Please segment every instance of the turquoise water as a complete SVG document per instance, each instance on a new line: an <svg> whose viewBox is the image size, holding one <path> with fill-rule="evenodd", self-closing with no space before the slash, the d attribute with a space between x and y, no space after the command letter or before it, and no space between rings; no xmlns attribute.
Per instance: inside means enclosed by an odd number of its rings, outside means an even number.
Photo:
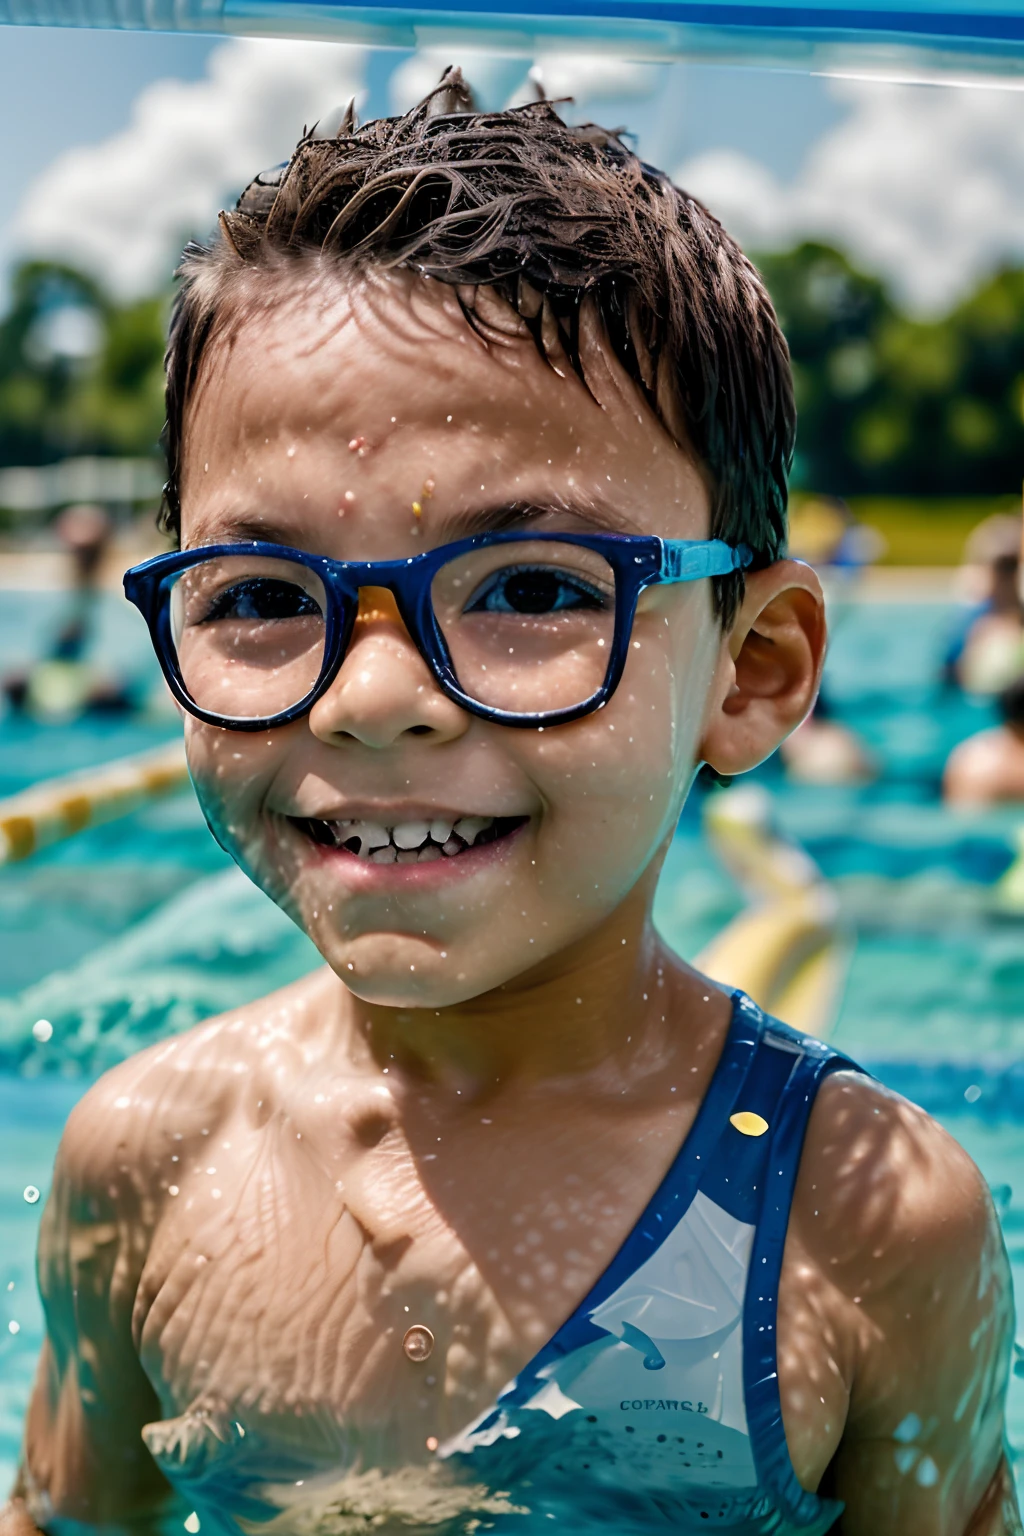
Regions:
<svg viewBox="0 0 1024 1536"><path fill-rule="evenodd" d="M949 747L990 720L988 709L936 691L932 681L952 613L940 604L851 606L837 616L827 678L830 703L865 736L885 768L879 783L851 791L788 786L774 762L758 773L776 797L780 820L812 853L833 883L857 943L834 1041L939 1117L977 1161L996 1193L1019 1294L1024 1297L1024 1071L1017 1042L1024 1036L1024 922L999 915L991 886L1010 861L1015 812L955 817L936 804L939 773ZM190 796L184 795L106 828L95 829L0 877L0 1489L13 1475L22 1417L41 1334L33 1277L33 1248L42 1203L26 1204L22 1191L31 1184L46 1194L54 1150L68 1109L96 1074L141 1045L300 974L317 960L307 940L237 873L211 839ZM0 723L0 794L11 793L36 779L156 744L173 733L175 725L157 718L149 722L40 727L7 719ZM687 808L659 894L658 922L680 951L691 956L741 907L741 896L702 843L697 803ZM0 613L0 668L27 657L54 621L53 600L5 593ZM113 600L104 616L102 649L129 659L143 681L153 680L147 648L131 614ZM1010 1443L1024 1460L1024 1380L1012 1381ZM54 1025L52 1041L37 1045L30 1026L42 1016Z"/></svg>

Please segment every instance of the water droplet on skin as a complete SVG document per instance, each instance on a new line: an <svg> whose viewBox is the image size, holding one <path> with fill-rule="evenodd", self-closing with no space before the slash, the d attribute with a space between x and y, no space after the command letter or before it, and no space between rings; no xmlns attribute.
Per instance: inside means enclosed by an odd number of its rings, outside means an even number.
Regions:
<svg viewBox="0 0 1024 1536"><path fill-rule="evenodd" d="M38 1202L40 1198L40 1190L31 1184L23 1190L23 1197L26 1203L30 1204L34 1204Z"/></svg>
<svg viewBox="0 0 1024 1536"><path fill-rule="evenodd" d="M414 1363L420 1363L428 1359L433 1350L434 1344L434 1337L430 1329L423 1325L416 1324L411 1326L406 1332L403 1339L403 1348L407 1357Z"/></svg>
<svg viewBox="0 0 1024 1536"><path fill-rule="evenodd" d="M35 1040L40 1043L46 1043L52 1038L53 1032L53 1027L49 1020L43 1019L39 1019L32 1025L32 1034Z"/></svg>

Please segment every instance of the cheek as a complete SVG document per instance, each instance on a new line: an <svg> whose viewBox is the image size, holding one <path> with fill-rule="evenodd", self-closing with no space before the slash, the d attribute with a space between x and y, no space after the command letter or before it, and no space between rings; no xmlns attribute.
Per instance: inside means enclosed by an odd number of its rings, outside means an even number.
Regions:
<svg viewBox="0 0 1024 1536"><path fill-rule="evenodd" d="M190 773L203 813L215 838L254 881L273 893L287 883L287 873L280 867L283 859L263 812L267 792L281 766L287 746L271 737L221 731L190 718L186 725L186 750Z"/></svg>
<svg viewBox="0 0 1024 1536"><path fill-rule="evenodd" d="M529 744L531 760L528 772L545 799L549 858L564 880L580 871L581 885L596 878L599 864L608 879L631 881L648 861L675 824L692 775L717 643L687 614L652 612L637 621L622 681L606 708L575 724L533 737Z"/></svg>

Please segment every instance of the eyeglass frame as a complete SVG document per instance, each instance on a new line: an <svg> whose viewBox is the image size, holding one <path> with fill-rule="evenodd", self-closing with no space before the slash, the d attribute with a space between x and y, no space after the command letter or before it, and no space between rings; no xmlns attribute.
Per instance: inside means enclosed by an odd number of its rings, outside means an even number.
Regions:
<svg viewBox="0 0 1024 1536"><path fill-rule="evenodd" d="M639 596L648 586L691 582L748 568L754 555L747 545L733 546L722 540L664 540L657 536L604 533L566 533L507 530L470 536L403 559L371 562L339 561L288 546L259 541L209 545L158 555L125 572L124 593L146 620L156 655L173 696L190 714L206 723L229 731L254 732L289 724L306 715L331 686L347 654L358 613L360 589L376 586L391 592L406 630L442 692L467 712L485 720L516 728L545 728L568 723L604 707L622 679ZM522 714L487 705L465 693L458 682L444 637L432 608L432 583L438 571L456 557L480 548L527 542L569 543L602 556L615 576L615 617L608 664L602 685L587 700L560 710ZM298 703L273 715L259 718L226 717L203 708L187 693L170 627L170 578L213 558L244 556L291 561L313 571L323 583L326 598L324 653L318 680Z"/></svg>

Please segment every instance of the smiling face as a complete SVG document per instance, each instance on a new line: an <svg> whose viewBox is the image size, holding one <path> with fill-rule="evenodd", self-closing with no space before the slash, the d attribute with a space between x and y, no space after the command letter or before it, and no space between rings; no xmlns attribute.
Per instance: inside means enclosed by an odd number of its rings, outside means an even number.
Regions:
<svg viewBox="0 0 1024 1536"><path fill-rule="evenodd" d="M187 719L188 756L197 791L215 833L251 877L294 916L352 991L372 1002L442 1007L510 983L586 936L654 875L691 778L724 647L706 582L650 589L641 596L623 680L604 710L548 730L507 728L472 716L442 694L405 630L389 592L364 588L350 649L332 685L303 720L259 733L230 732ZM699 471L662 430L594 334L582 347L589 386L541 357L521 322L486 290L471 292L487 341L466 322L454 290L402 272L347 280L322 274L281 289L275 302L234 325L210 350L188 413L182 499L184 547L260 538L341 560L395 560L490 526L707 538L709 499Z"/></svg>

